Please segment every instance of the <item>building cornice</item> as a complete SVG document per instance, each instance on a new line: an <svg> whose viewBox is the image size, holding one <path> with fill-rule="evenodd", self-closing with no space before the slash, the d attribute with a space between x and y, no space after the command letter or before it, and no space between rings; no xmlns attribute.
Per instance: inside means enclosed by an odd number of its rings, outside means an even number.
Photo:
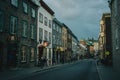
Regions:
<svg viewBox="0 0 120 80"><path fill-rule="evenodd" d="M54 11L42 0L40 0L40 3L42 7L46 10L52 15L54 15Z"/></svg>

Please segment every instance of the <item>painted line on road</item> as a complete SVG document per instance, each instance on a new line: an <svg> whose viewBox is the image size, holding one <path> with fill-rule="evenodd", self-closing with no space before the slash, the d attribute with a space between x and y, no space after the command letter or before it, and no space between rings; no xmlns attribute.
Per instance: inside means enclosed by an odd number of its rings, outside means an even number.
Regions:
<svg viewBox="0 0 120 80"><path fill-rule="evenodd" d="M97 71L99 76L100 80L104 80L103 79L99 70L101 69L99 68L98 67L96 62L95 61Z"/></svg>

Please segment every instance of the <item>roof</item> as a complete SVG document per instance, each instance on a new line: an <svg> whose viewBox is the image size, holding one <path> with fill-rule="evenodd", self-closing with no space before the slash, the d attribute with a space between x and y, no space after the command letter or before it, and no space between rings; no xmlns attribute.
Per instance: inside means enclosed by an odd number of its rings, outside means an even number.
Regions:
<svg viewBox="0 0 120 80"><path fill-rule="evenodd" d="M54 11L42 0L40 0L40 3L42 7L46 10L52 15L54 15Z"/></svg>

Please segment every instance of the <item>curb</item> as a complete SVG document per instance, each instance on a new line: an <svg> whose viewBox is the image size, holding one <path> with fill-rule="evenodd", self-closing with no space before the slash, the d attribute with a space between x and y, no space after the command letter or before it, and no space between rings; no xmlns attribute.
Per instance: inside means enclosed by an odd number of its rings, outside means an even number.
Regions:
<svg viewBox="0 0 120 80"><path fill-rule="evenodd" d="M32 73L32 77L33 76L41 72L43 72L51 70L57 68L55 67L59 67L67 64L60 64L62 65L57 65L48 67L41 69L41 68L37 70L31 71L31 72L19 75L10 77L11 78L4 79L7 80L20 80L28 77L31 76Z"/></svg>
<svg viewBox="0 0 120 80"><path fill-rule="evenodd" d="M98 67L97 62L95 62L96 66L96 67L98 74L100 80L104 80L103 79L100 72Z"/></svg>

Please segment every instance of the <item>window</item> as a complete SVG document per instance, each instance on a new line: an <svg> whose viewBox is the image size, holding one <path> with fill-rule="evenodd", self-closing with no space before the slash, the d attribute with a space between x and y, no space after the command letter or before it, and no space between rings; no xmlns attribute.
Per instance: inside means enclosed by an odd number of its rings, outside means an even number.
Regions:
<svg viewBox="0 0 120 80"><path fill-rule="evenodd" d="M59 32L62 33L62 29L60 28L59 27Z"/></svg>
<svg viewBox="0 0 120 80"><path fill-rule="evenodd" d="M55 35L53 35L53 44L55 44Z"/></svg>
<svg viewBox="0 0 120 80"><path fill-rule="evenodd" d="M31 25L31 33L30 31L31 35L31 39L34 39L35 37L34 33L35 35L34 25Z"/></svg>
<svg viewBox="0 0 120 80"><path fill-rule="evenodd" d="M23 11L26 13L28 13L28 7L27 3L23 2Z"/></svg>
<svg viewBox="0 0 120 80"><path fill-rule="evenodd" d="M10 33L13 33L11 34L16 33L17 29L17 18L13 16L11 16L10 21Z"/></svg>
<svg viewBox="0 0 120 80"><path fill-rule="evenodd" d="M0 11L0 32L4 31L3 30L4 22L4 17L3 12Z"/></svg>
<svg viewBox="0 0 120 80"><path fill-rule="evenodd" d="M41 13L39 13L39 22L43 23L43 14Z"/></svg>
<svg viewBox="0 0 120 80"><path fill-rule="evenodd" d="M21 22L23 23L23 27L22 36L27 37L27 27L28 25L26 21Z"/></svg>
<svg viewBox="0 0 120 80"><path fill-rule="evenodd" d="M39 28L39 40L42 40L43 38L43 29L41 28Z"/></svg>
<svg viewBox="0 0 120 80"><path fill-rule="evenodd" d="M44 38L47 42L48 40L48 33L45 29L44 34Z"/></svg>
<svg viewBox="0 0 120 80"><path fill-rule="evenodd" d="M48 20L47 17L45 17L44 22L44 23L47 27Z"/></svg>
<svg viewBox="0 0 120 80"><path fill-rule="evenodd" d="M58 25L56 25L56 30L58 33Z"/></svg>
<svg viewBox="0 0 120 80"><path fill-rule="evenodd" d="M51 54L51 50L53 49L49 48L49 59L53 58L52 57Z"/></svg>
<svg viewBox="0 0 120 80"><path fill-rule="evenodd" d="M34 55L35 51L34 53L34 48L31 48L31 56L30 60L33 61L34 61Z"/></svg>
<svg viewBox="0 0 120 80"><path fill-rule="evenodd" d="M11 4L16 7L18 7L18 0L11 0Z"/></svg>
<svg viewBox="0 0 120 80"><path fill-rule="evenodd" d="M51 40L52 35L49 31L49 41L51 44L52 38Z"/></svg>
<svg viewBox="0 0 120 80"><path fill-rule="evenodd" d="M22 48L21 52L22 50L21 55L21 62L26 62L26 46L22 46Z"/></svg>
<svg viewBox="0 0 120 80"><path fill-rule="evenodd" d="M117 2L119 1L115 0L114 1L114 13L116 17L118 13L118 3Z"/></svg>
<svg viewBox="0 0 120 80"><path fill-rule="evenodd" d="M32 17L35 18L35 11L32 7Z"/></svg>
<svg viewBox="0 0 120 80"><path fill-rule="evenodd" d="M51 28L52 22L53 21L49 20L49 28Z"/></svg>
<svg viewBox="0 0 120 80"><path fill-rule="evenodd" d="M55 23L53 23L53 28L55 31Z"/></svg>
<svg viewBox="0 0 120 80"><path fill-rule="evenodd" d="M116 46L116 49L119 49L119 39L118 35L119 33L119 29L117 27L116 32L115 39L116 43L115 41L116 45L115 43Z"/></svg>

